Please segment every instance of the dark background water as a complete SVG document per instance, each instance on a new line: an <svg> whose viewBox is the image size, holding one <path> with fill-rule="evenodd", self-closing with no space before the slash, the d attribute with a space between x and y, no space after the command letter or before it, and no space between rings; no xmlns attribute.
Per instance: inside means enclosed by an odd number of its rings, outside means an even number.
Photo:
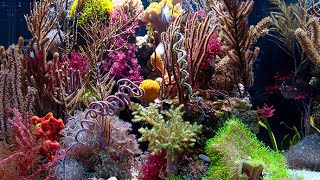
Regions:
<svg viewBox="0 0 320 180"><path fill-rule="evenodd" d="M261 48L259 56L255 65L255 83L250 93L252 97L252 101L254 108L257 106L262 106L264 102L268 103L270 105L274 105L276 109L275 115L270 121L271 126L279 143L280 143L285 134L292 132L279 123L283 121L289 126L294 126L299 127L300 121L300 112L298 108L299 104L285 99L279 96L270 96L265 94L265 87L271 84L275 73L281 71L285 71L289 69L289 65L290 58L276 45L270 41L271 37L267 36L260 39L257 45ZM0 0L0 44L7 47L11 44L16 42L20 35L27 39L31 38L30 32L28 33L26 24L23 15L29 13L30 2L34 0ZM268 0L255 0L254 8L249 20L249 24L255 24L268 15L270 10ZM270 143L267 132L261 128L261 133L258 134L259 139L263 139L268 144ZM149 3L145 0L142 2L146 8ZM293 0L289 0L288 2L296 2Z"/></svg>

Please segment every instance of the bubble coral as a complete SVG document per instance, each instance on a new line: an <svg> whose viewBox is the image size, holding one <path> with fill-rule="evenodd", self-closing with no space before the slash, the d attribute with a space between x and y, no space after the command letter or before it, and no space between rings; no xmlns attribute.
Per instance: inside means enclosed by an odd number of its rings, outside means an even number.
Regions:
<svg viewBox="0 0 320 180"><path fill-rule="evenodd" d="M143 89L144 89L145 93L143 97L141 98L149 101L153 101L154 100L159 96L160 92L160 86L157 81L151 80L152 79L147 79L143 81L142 82L139 87Z"/></svg>

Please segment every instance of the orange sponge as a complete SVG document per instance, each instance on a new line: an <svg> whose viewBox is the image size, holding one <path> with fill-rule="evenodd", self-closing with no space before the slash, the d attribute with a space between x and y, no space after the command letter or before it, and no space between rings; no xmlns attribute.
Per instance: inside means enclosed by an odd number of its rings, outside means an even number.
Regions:
<svg viewBox="0 0 320 180"><path fill-rule="evenodd" d="M157 81L149 79L147 79L143 81L142 82L139 87L143 89L144 89L145 93L143 97L142 98L142 99L152 101L156 99L158 96L159 98L160 92L160 86Z"/></svg>

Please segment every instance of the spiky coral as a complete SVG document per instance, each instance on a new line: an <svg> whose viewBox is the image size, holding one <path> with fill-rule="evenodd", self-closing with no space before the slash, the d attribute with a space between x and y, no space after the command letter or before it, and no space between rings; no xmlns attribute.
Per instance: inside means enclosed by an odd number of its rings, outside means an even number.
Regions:
<svg viewBox="0 0 320 180"><path fill-rule="evenodd" d="M163 148L167 153L166 157L167 159L167 165L166 170L169 176L176 172L177 168L174 163L176 162L179 153L187 150L192 147L198 138L197 134L202 130L202 126L195 123L191 124L188 122L184 122L182 117L184 113L182 110L184 106L182 105L176 108L173 107L165 114L169 120L165 121L164 116L160 114L155 104L150 104L147 110L142 105L134 103L135 104L131 104L130 109L133 110L134 119L131 120L134 122L145 122L153 126L151 129L147 128L147 127L139 129L139 131L143 136L138 140L142 142L148 141L151 152L158 154Z"/></svg>
<svg viewBox="0 0 320 180"><path fill-rule="evenodd" d="M249 169L245 169L250 166L257 169L261 164L264 172L263 179L291 179L287 168L286 161L282 153L272 151L261 143L239 119L231 119L226 122L225 126L218 131L216 136L210 139L206 143L206 152L211 159L211 167L204 179L245 179L252 178L253 174L249 174ZM259 178L259 174L257 178Z"/></svg>

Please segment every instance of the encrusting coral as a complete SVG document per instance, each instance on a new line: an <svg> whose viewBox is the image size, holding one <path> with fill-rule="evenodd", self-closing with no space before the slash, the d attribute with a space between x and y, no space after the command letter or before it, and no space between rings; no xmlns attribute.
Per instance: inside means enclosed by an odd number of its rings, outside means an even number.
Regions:
<svg viewBox="0 0 320 180"><path fill-rule="evenodd" d="M291 176L289 174L286 164L286 160L283 154L271 150L258 140L255 135L251 133L249 129L238 119L230 119L225 124L225 126L218 131L216 136L206 141L206 152L211 160L211 167L204 178L205 179L219 179L223 180L234 179L239 179L248 180L246 179L259 180L260 175L267 180L276 179L289 180Z"/></svg>
<svg viewBox="0 0 320 180"><path fill-rule="evenodd" d="M214 8L220 17L220 32L219 36L223 44L222 50L227 55L219 62L215 66L216 73L214 76L215 81L212 81L216 89L231 91L235 85L238 92L238 96L242 98L246 97L248 90L252 87L254 79L253 72L253 65L257 57L260 50L258 47L254 47L258 39L268 33L267 27L271 24L271 18L269 17L263 19L255 26L247 27L248 21L248 17L252 10L253 4L253 0L244 1L242 0L221 0L221 3L216 1Z"/></svg>
<svg viewBox="0 0 320 180"><path fill-rule="evenodd" d="M194 146L194 144L198 138L198 134L201 130L203 126L196 124L198 123L191 124L187 121L183 121L183 116L184 112L182 110L184 106L182 105L176 108L172 107L165 114L168 120L165 120L164 115L161 114L157 108L156 105L151 103L148 108L144 108L141 104L133 103L129 108L135 112L131 113L134 115L132 122L145 122L153 126L150 130L148 127L140 128L139 131L143 136L139 139L140 142L149 141L149 149L152 153L159 154L163 148L166 152L167 165L166 170L167 176L171 177L173 175L177 172L177 162L179 153L181 153L188 150Z"/></svg>

